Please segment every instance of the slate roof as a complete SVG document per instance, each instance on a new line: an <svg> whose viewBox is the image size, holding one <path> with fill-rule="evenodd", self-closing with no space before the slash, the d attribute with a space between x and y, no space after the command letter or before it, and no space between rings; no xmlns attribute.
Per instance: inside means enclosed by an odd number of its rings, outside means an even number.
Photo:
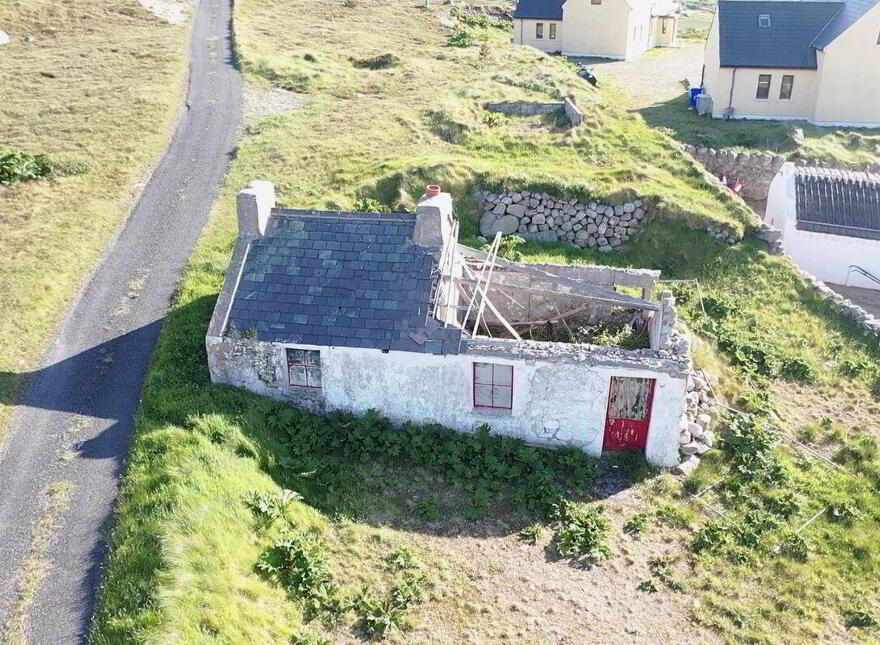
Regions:
<svg viewBox="0 0 880 645"><path fill-rule="evenodd" d="M840 2L759 0L720 0L718 7L719 29L720 63L722 67L793 68L817 69L816 51L812 43L835 17L844 5ZM770 28L759 27L759 15L770 15ZM849 0L862 3L868 0Z"/></svg>
<svg viewBox="0 0 880 645"><path fill-rule="evenodd" d="M866 13L880 2L880 0L848 0L841 9L822 31L813 42L813 46L819 49L823 49L839 36L857 21Z"/></svg>
<svg viewBox="0 0 880 645"><path fill-rule="evenodd" d="M566 0L519 0L515 11L513 15L514 19L536 19L559 20L563 20L563 13L562 6Z"/></svg>
<svg viewBox="0 0 880 645"><path fill-rule="evenodd" d="M801 230L880 240L880 175L818 168L797 168L794 174L796 197L796 227Z"/></svg>
<svg viewBox="0 0 880 645"><path fill-rule="evenodd" d="M308 345L354 347L440 353L459 353L460 330L441 327L432 317L431 299L436 280L434 254L435 250L412 243L416 219L414 214L342 213L275 209L272 213L266 234L251 243L233 300L226 330L244 333L255 329L256 340Z"/></svg>

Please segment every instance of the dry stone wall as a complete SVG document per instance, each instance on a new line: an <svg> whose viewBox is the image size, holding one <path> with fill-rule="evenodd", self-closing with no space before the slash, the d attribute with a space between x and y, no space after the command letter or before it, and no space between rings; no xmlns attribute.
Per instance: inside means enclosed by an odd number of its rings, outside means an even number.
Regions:
<svg viewBox="0 0 880 645"><path fill-rule="evenodd" d="M749 153L732 150L707 148L685 144L684 150L703 165L708 171L721 180L729 189L740 185L739 192L744 198L756 200L765 200L768 196L770 184L786 160L784 157L770 152ZM841 164L835 164L813 159L797 159L792 162L799 166L837 168L849 170L854 168ZM872 164L862 169L870 172L880 172L880 164Z"/></svg>
<svg viewBox="0 0 880 645"><path fill-rule="evenodd" d="M565 239L581 248L595 248L603 252L610 252L632 238L648 216L647 203L640 199L613 205L555 197L543 192L524 191L499 193L478 190L475 195L481 209L480 234L487 239L492 238L498 231L504 235L516 234L528 239L551 242Z"/></svg>
<svg viewBox="0 0 880 645"><path fill-rule="evenodd" d="M700 462L700 458L714 446L715 438L711 428L714 418L717 414L717 405L711 392L711 387L705 374L700 370L691 370L688 379L685 414L682 416L679 441L679 449L683 462L675 469L678 474L688 475L694 471Z"/></svg>

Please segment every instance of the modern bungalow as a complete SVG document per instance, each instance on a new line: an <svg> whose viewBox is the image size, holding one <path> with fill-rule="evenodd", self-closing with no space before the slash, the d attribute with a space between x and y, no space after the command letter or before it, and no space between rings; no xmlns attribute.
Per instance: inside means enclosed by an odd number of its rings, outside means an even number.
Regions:
<svg viewBox="0 0 880 645"><path fill-rule="evenodd" d="M765 222L781 230L785 252L803 269L825 282L880 290L880 180L880 175L813 167L798 167L791 163L785 163L770 185Z"/></svg>
<svg viewBox="0 0 880 645"><path fill-rule="evenodd" d="M273 184L256 180L237 195L239 234L206 339L211 381L240 387L319 412L339 410L361 414L374 408L395 422L436 423L466 433L488 423L493 431L538 445L578 447L595 456L610 450L642 450L649 462L666 467L677 466L688 404L689 342L676 332L674 299L667 293L659 302L650 299L659 271L587 266L524 265L498 257L499 233L488 252L460 245L450 195L430 186L414 213L330 212L276 208ZM587 343L569 334L572 328L613 319L633 327L645 341L642 350Z"/></svg>
<svg viewBox="0 0 880 645"><path fill-rule="evenodd" d="M703 91L711 100L711 114L717 118L772 119L802 119L821 125L880 127L880 0L810 1L773 0L769 1L720 0L712 22L704 53Z"/></svg>
<svg viewBox="0 0 880 645"><path fill-rule="evenodd" d="M587 56L617 59L633 59L649 48L675 45L679 5L669 1L635 0L519 0L514 15L514 43L531 46L546 52L558 52L573 56Z"/></svg>

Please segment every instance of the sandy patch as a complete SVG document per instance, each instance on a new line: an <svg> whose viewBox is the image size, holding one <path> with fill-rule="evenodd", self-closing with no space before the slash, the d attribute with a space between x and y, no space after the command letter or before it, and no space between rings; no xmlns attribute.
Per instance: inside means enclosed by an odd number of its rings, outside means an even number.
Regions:
<svg viewBox="0 0 880 645"><path fill-rule="evenodd" d="M185 24L190 14L191 7L189 2L176 2L173 0L139 0L139 3L146 9L155 15L171 24L178 25Z"/></svg>

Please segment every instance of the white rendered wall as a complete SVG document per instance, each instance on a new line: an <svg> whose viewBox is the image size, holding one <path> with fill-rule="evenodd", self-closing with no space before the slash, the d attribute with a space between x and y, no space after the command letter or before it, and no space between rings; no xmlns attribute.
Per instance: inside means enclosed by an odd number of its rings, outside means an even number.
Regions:
<svg viewBox="0 0 880 645"><path fill-rule="evenodd" d="M765 217L766 222L783 231L783 242L785 253L791 257L800 268L814 275L823 281L841 285L846 284L850 265L858 265L874 275L880 276L880 240L874 240L800 230L796 228L794 166L787 162L771 183ZM880 289L880 285L853 272L848 285L871 289Z"/></svg>
<svg viewBox="0 0 880 645"><path fill-rule="evenodd" d="M612 376L657 378L645 456L653 464L668 467L678 465L679 427L685 404L686 376L675 377L656 370L596 366L568 361L552 362L479 356L475 354L437 355L338 347L313 347L321 351L323 393L326 409L362 413L374 408L395 422L437 423L463 432L471 432L485 422L496 433L519 438L536 445L574 445L597 457L602 451L609 384ZM208 349L212 380L252 390L277 399L294 399L297 393L287 385L284 346L250 341L208 338ZM511 411L482 409L473 407L472 377L474 361L514 365L513 406ZM260 366L274 362L275 383L259 376L252 364L254 357Z"/></svg>
<svg viewBox="0 0 880 645"><path fill-rule="evenodd" d="M527 45L546 52L556 52L561 50L563 46L563 25L562 21L525 19L514 19L514 35L513 40L514 44ZM536 38L536 23L543 23L543 39ZM556 25L556 38L550 39L550 24Z"/></svg>

